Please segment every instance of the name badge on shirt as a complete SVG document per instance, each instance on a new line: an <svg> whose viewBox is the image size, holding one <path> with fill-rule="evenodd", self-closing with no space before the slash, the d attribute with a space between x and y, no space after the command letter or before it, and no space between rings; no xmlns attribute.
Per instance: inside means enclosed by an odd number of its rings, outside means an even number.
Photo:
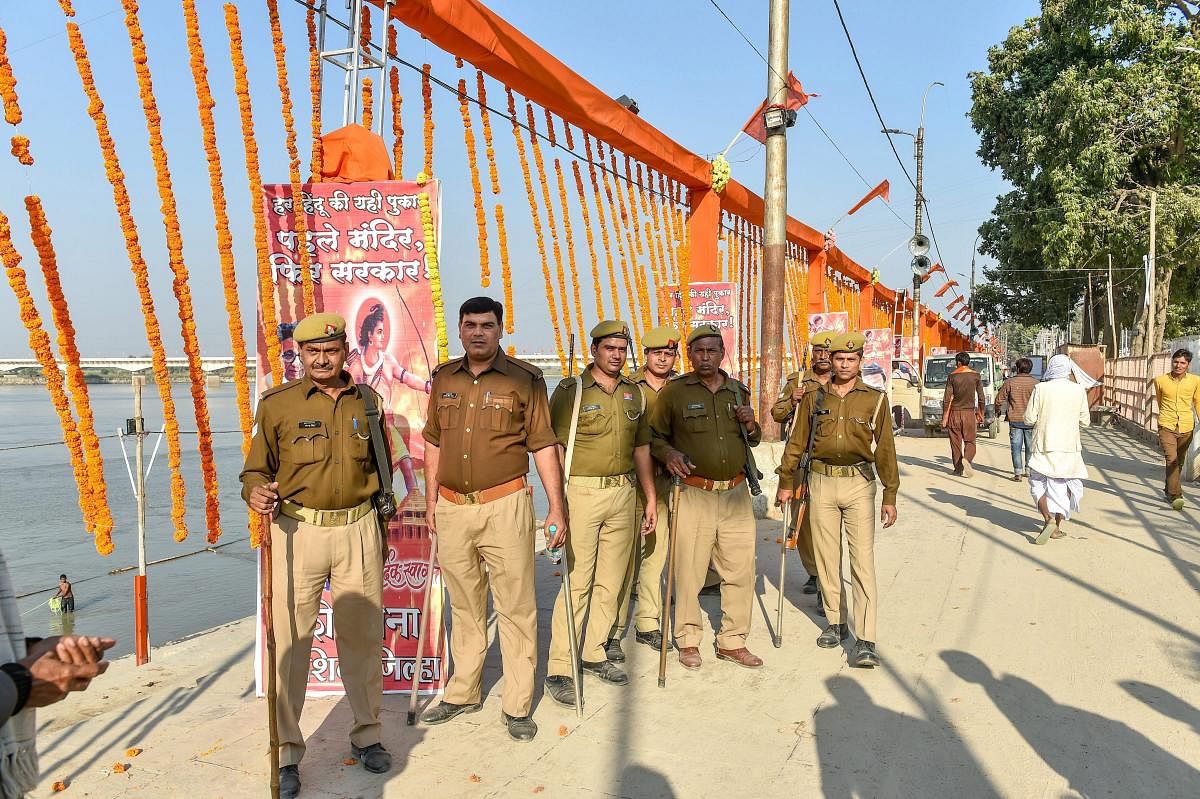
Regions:
<svg viewBox="0 0 1200 799"><path fill-rule="evenodd" d="M589 404L581 407L581 412L585 412L597 410L600 410L602 406L599 404Z"/></svg>
<svg viewBox="0 0 1200 799"><path fill-rule="evenodd" d="M453 399L458 397L458 393L451 391L441 392L441 398L448 399Z"/></svg>
<svg viewBox="0 0 1200 799"><path fill-rule="evenodd" d="M706 407L704 403L691 403L687 405L687 410L704 410Z"/></svg>
<svg viewBox="0 0 1200 799"><path fill-rule="evenodd" d="M322 422L319 420L299 420L299 429L317 429L322 427Z"/></svg>

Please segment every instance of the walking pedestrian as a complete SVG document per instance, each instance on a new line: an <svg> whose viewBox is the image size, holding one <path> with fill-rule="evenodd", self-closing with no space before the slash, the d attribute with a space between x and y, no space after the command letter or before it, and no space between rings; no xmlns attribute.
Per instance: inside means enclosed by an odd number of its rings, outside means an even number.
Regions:
<svg viewBox="0 0 1200 799"><path fill-rule="evenodd" d="M833 369L828 347L836 334L827 331L813 335L811 342L811 367L803 373L795 372L790 375L780 395L772 408L772 418L778 423L789 426L794 423L795 409L806 394L828 384ZM795 544L808 578L802 589L803 594L817 594L816 606L819 612L824 613L818 584L816 560L810 520L806 514L797 531ZM793 528L793 524L789 522L789 529Z"/></svg>
<svg viewBox="0 0 1200 799"><path fill-rule="evenodd" d="M391 756L381 744L382 674L380 648L383 635L382 572L386 543L372 499L381 489L368 423L367 407L379 408L379 397L371 388L355 384L344 367L348 353L344 318L334 313L315 313L298 322L293 333L303 366L303 376L266 391L259 402L254 436L241 476L243 498L257 514L276 514L271 524L274 635L279 649L276 672L280 690L276 703L280 749L280 797L296 797L301 787L298 766L307 748L299 725L310 671L311 642L323 587L328 580L332 593L340 672L355 720L350 735L352 753L369 773L384 773L391 769Z"/></svg>
<svg viewBox="0 0 1200 799"><path fill-rule="evenodd" d="M846 530L853 597L854 636L858 639L850 662L852 666L870 668L881 664L876 649L876 622L878 598L874 560L876 473L884 486L880 517L884 530L896 523L899 476L890 413L883 393L867 385L860 376L864 338L860 333L846 333L835 338L830 345L833 368L830 384L802 400L780 464L777 503L791 501L793 477L806 448L811 425L817 423L809 481L809 513L812 523L819 581L828 625L816 641L821 648L835 648L849 637L842 574L842 527Z"/></svg>
<svg viewBox="0 0 1200 799"><path fill-rule="evenodd" d="M574 617L569 625L564 584L555 603L545 689L556 703L575 708L574 669L569 638L573 630L582 642L579 653L581 670L615 686L628 684L628 676L605 652L635 541L655 528L657 508L646 403L636 384L623 373L631 338L626 323L606 320L590 330L592 362L579 377L560 381L551 399L551 421L561 447L569 446L573 427L575 438L566 490L570 532L565 543ZM636 483L647 498L644 517L636 515Z"/></svg>
<svg viewBox="0 0 1200 799"><path fill-rule="evenodd" d="M973 460L976 454L976 437L978 425L984 420L986 402L980 374L970 367L970 355L966 352L958 352L955 357L957 367L949 374L943 396L943 411L942 426L949 434L951 454L954 474L970 478L973 474Z"/></svg>
<svg viewBox="0 0 1200 799"><path fill-rule="evenodd" d="M504 679L501 718L511 738L524 742L533 740L538 728L530 716L535 680L537 617L534 562L534 520L531 491L526 480L531 452L549 503L546 521L550 547L561 547L567 538L560 459L550 418L546 384L539 368L505 354L499 347L505 308L491 297L475 297L461 304L458 331L465 355L442 363L434 371L424 436L428 523L438 538L440 564L449 589L453 624L450 646L455 666L441 703L426 710L420 718L428 724L440 724L481 709L481 679L487 647L489 580L498 624Z"/></svg>
<svg viewBox="0 0 1200 799"><path fill-rule="evenodd" d="M634 541L632 554L618 598L616 617L605 648L608 659L618 663L626 659L620 643L624 637L632 594L636 592L637 603L632 615L636 641L658 652L662 647L662 632L659 626L661 613L662 577L666 559L669 514L670 476L659 461L653 461L655 496L655 527ZM676 375L674 370L678 356L679 336L677 329L665 326L651 329L642 336L644 354L643 365L628 377L639 389L645 402L647 422L661 391ZM637 506L634 519L642 519L648 506L646 492L639 485L637 489Z"/></svg>
<svg viewBox="0 0 1200 799"><path fill-rule="evenodd" d="M1188 349L1178 349L1172 354L1171 372L1156 377L1152 382L1152 388L1158 403L1158 434L1165 461L1165 479L1164 490L1168 501L1175 510L1182 510L1184 506L1181 476L1184 461L1193 439L1195 414L1200 414L1200 376L1189 372L1193 355Z"/></svg>
<svg viewBox="0 0 1200 799"><path fill-rule="evenodd" d="M997 395L995 402L995 412L998 417L1004 412L1009 425L1010 449L1013 467L1012 481L1019 482L1026 476L1032 451L1032 440L1033 426L1025 420L1024 413L1037 381L1031 374L1033 366L1031 358L1022 357L1016 361L1016 374L1005 381Z"/></svg>
<svg viewBox="0 0 1200 799"><path fill-rule="evenodd" d="M719 368L725 354L721 331L712 324L701 324L688 335L688 357L694 369L665 385L651 414L652 452L671 474L682 478L674 557L676 584L675 642L680 663L689 670L699 669L703 663L698 649L703 630L703 614L698 597L711 561L721 579L722 622L714 643L716 657L749 668L759 668L763 662L746 647L754 600L756 527L743 468L747 465L746 442L757 447L762 432L754 417L747 388Z"/></svg>
<svg viewBox="0 0 1200 799"><path fill-rule="evenodd" d="M1088 474L1082 455L1080 428L1090 425L1090 413L1086 390L1096 384L1068 355L1058 354L1051 358L1042 380L1033 391L1024 415L1025 421L1034 425L1033 452L1029 464L1030 491L1043 519L1043 528L1034 543L1045 544L1051 538L1064 538L1063 523L1079 508L1084 489L1082 481Z"/></svg>

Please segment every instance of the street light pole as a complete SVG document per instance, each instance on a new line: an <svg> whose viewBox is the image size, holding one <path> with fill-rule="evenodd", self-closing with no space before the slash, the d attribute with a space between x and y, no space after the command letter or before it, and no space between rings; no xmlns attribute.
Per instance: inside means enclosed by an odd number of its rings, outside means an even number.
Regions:
<svg viewBox="0 0 1200 799"><path fill-rule="evenodd" d="M973 245L971 264L969 305L971 318L970 329L970 337L972 345L977 334L977 327L974 312L974 303L976 256L978 244L982 234L978 234Z"/></svg>

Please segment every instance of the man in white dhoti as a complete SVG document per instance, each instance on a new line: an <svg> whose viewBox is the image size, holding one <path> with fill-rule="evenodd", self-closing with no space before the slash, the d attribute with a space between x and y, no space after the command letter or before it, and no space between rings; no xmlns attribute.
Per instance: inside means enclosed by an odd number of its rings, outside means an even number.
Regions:
<svg viewBox="0 0 1200 799"><path fill-rule="evenodd" d="M1083 489L1082 480L1088 476L1087 468L1082 458L1080 428L1091 424L1086 390L1097 384L1066 354L1051 357L1042 381L1034 388L1024 419L1034 425L1032 453L1028 468L1031 494L1043 518L1043 528L1034 542L1042 546L1051 538L1062 538L1065 534L1061 528L1072 512L1079 510Z"/></svg>

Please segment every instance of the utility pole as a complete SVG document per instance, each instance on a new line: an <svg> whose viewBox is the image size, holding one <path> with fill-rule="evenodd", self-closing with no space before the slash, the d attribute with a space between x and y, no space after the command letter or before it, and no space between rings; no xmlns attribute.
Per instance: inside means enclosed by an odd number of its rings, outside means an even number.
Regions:
<svg viewBox="0 0 1200 799"><path fill-rule="evenodd" d="M976 255L978 244L981 234L978 234L973 245L971 264L969 305L971 318L970 329L970 339L972 344L977 334L977 326L974 313L974 299L976 268Z"/></svg>
<svg viewBox="0 0 1200 799"><path fill-rule="evenodd" d="M1148 358L1154 354L1156 349L1156 220L1157 190L1151 189L1150 198L1149 222L1150 226L1149 237L1149 256L1147 274L1147 289L1148 303L1145 354Z"/></svg>
<svg viewBox="0 0 1200 799"><path fill-rule="evenodd" d="M1116 358L1120 356L1120 352L1118 342L1117 322L1114 309L1114 289L1112 269L1112 258L1111 253L1108 253L1108 305L1109 319L1111 330L1111 336L1113 345L1112 358Z"/></svg>
<svg viewBox="0 0 1200 799"><path fill-rule="evenodd" d="M787 190L786 170L787 164L786 110L781 123L775 126L767 125L764 200L764 243L761 305L762 311L760 349L761 354L758 417L764 440L777 441L781 430L768 413L782 379L783 329L785 297ZM785 78L788 69L789 0L771 0L769 11L768 73L768 117L773 108L786 109L788 86Z"/></svg>
<svg viewBox="0 0 1200 799"><path fill-rule="evenodd" d="M1094 304L1094 299L1092 283L1092 273L1088 271L1086 292L1087 300L1086 316L1088 332L1085 337L1088 344L1099 344L1099 336L1097 336L1095 325Z"/></svg>

